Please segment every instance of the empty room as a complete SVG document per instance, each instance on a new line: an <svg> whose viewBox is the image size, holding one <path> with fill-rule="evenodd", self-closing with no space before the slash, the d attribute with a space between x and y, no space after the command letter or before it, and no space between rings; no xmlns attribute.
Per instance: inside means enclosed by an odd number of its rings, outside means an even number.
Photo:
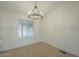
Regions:
<svg viewBox="0 0 79 59"><path fill-rule="evenodd" d="M79 55L79 1L0 1L0 57L78 57Z"/></svg>

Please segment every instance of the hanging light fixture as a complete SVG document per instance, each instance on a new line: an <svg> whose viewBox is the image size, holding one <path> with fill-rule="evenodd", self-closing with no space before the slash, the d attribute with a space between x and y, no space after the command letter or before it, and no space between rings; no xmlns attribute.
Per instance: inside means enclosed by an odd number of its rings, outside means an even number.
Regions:
<svg viewBox="0 0 79 59"><path fill-rule="evenodd" d="M41 12L40 13L37 6L37 2L35 0L35 5L33 9L28 13L28 18L35 20L38 20L43 18L43 16Z"/></svg>

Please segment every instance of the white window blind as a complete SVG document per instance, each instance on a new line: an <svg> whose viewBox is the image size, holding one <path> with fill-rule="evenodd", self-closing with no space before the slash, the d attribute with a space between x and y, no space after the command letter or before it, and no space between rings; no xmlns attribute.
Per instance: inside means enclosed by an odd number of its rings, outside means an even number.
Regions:
<svg viewBox="0 0 79 59"><path fill-rule="evenodd" d="M19 33L18 31L19 37L21 39L33 38L34 34L34 22L32 21L24 20L20 20L19 23L19 31L18 29Z"/></svg>

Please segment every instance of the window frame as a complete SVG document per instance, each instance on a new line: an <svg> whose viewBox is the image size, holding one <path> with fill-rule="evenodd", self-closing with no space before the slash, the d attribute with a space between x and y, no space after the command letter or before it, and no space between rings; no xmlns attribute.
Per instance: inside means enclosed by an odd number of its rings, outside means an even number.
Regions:
<svg viewBox="0 0 79 59"><path fill-rule="evenodd" d="M21 30L21 36L20 38L19 31L19 27L18 29L18 35L19 39L24 39L22 40L27 39L34 38L35 35L34 30L34 21L29 20L25 20L21 19L20 21L19 19L19 23L18 26L20 26L20 23L22 27ZM33 27L32 32L33 30L33 36L31 37L23 37L23 23L24 21L27 25L28 22L32 24L32 29ZM28 31L27 30L27 32L28 32ZM26 34L27 36L27 33Z"/></svg>

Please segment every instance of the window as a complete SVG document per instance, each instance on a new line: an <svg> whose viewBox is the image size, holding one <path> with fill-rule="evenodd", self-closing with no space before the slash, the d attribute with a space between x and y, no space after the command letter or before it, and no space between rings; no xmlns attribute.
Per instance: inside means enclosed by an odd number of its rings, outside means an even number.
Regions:
<svg viewBox="0 0 79 59"><path fill-rule="evenodd" d="M20 20L19 23L19 38L22 39L33 38L34 34L34 25L33 21L24 20Z"/></svg>

